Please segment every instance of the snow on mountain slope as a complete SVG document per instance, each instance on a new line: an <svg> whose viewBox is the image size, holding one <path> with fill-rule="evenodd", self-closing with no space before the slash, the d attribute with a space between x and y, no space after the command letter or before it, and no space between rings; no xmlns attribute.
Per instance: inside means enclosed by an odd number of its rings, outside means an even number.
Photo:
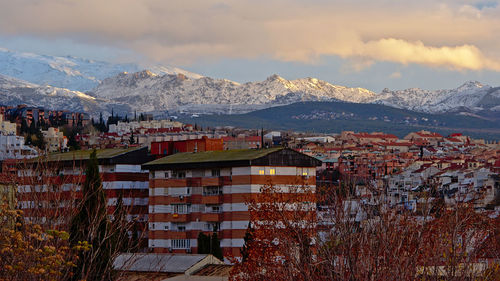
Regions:
<svg viewBox="0 0 500 281"><path fill-rule="evenodd" d="M214 79L207 77L196 79L190 78L183 75L157 75L149 71L143 71L136 73L122 73L114 77L104 79L101 84L89 93L94 96L128 104L135 108L139 108L144 111L154 111L169 110L176 111L188 105L208 105L204 107L209 111L210 106L220 105L235 106L248 106L249 110L257 105L266 105L270 106L293 103L299 101L325 101L340 100L352 102L366 102L373 98L376 94L365 89L337 86L312 78L293 80L287 80L275 74L262 82L252 82L241 84L223 79Z"/></svg>
<svg viewBox="0 0 500 281"><path fill-rule="evenodd" d="M476 81L470 81L455 89L430 91L414 88L403 90L392 91L385 89L370 102L378 103L390 106L424 112L434 113L438 113L463 110L464 109L474 111L488 110L496 106L500 105L500 88L494 88Z"/></svg>
<svg viewBox="0 0 500 281"><path fill-rule="evenodd" d="M48 109L62 109L81 112L88 112L95 116L102 111L106 116L112 107L128 111L131 109L124 105L95 98L81 92L49 86L41 86L31 83L6 76L0 75L0 104L15 106L19 104L26 104L32 106L42 107Z"/></svg>
<svg viewBox="0 0 500 281"><path fill-rule="evenodd" d="M125 71L134 72L140 71L142 68L135 64L115 64L106 62L90 60L73 57L59 57L10 51L6 49L0 48L0 74L9 76L42 85L50 85L58 87L81 91L89 91L95 87L104 79ZM201 75L193 73L173 67L154 66L149 69L158 74L172 74L181 73L187 76L195 78L201 78Z"/></svg>

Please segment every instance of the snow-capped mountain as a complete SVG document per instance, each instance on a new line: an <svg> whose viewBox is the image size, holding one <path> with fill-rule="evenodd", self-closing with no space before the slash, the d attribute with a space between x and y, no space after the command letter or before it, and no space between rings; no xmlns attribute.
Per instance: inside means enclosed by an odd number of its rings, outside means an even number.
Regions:
<svg viewBox="0 0 500 281"><path fill-rule="evenodd" d="M430 91L417 88L413 88L402 90L392 91L385 89L370 102L378 103L394 107L432 113L439 113L464 110L475 112L485 110L495 110L500 104L500 87L492 87L476 81L469 81L455 89Z"/></svg>
<svg viewBox="0 0 500 281"><path fill-rule="evenodd" d="M0 48L0 74L20 79L41 85L47 85L85 92L90 90L97 86L104 79L113 76L125 71L132 72L136 72L144 69L136 64L116 64L73 57L61 57L11 51L6 49ZM181 73L189 77L200 78L203 76L174 67L154 66L150 68L152 72L159 74L174 74Z"/></svg>
<svg viewBox="0 0 500 281"><path fill-rule="evenodd" d="M301 101L341 101L359 103L377 103L399 108L430 113L452 112L466 114L477 114L500 120L500 87L493 87L474 81L468 82L455 89L430 91L417 88L393 91L386 89L378 94L363 88L351 88L335 85L313 78L287 80L275 74L263 81L239 83L224 79L214 79L173 67L154 66L142 71L137 64L116 64L71 57L59 57L17 52L0 48L0 103L12 105L23 103L38 106L88 112L95 115L102 111L104 115L112 110L121 114L133 112L164 112L217 113L242 113L273 106L283 105Z"/></svg>
<svg viewBox="0 0 500 281"><path fill-rule="evenodd" d="M223 79L214 79L207 77L195 79L180 74L176 75L158 75L148 71L143 71L136 73L122 73L114 77L104 79L101 84L88 94L93 96L131 105L134 108L139 108L143 111L159 111L164 110L177 111L188 107L205 112L212 111L217 108L226 112L229 107L240 108L239 112L259 108L293 103L299 101L328 101L337 100L353 102L367 102L375 96L373 92L360 88L349 88L341 86L337 86L312 78L292 80L287 80L277 75L273 75L263 81L240 84L235 82Z"/></svg>
<svg viewBox="0 0 500 281"><path fill-rule="evenodd" d="M128 106L108 101L97 99L82 92L49 86L42 86L6 76L0 75L0 104L14 106L20 104L26 104L32 106L42 107L48 109L63 109L81 112L88 112L95 115L102 111L107 116L112 107L122 111L131 111Z"/></svg>

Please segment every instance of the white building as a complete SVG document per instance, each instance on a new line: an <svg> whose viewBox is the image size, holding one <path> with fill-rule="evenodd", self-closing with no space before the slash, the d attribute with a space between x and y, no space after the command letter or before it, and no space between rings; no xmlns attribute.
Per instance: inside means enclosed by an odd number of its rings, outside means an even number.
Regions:
<svg viewBox="0 0 500 281"><path fill-rule="evenodd" d="M134 131L140 128L149 129L172 128L180 128L184 125L180 122L167 120L153 120L149 121L139 121L123 122L119 121L116 125L114 124L109 125L109 133L117 133L120 135L130 133L130 131Z"/></svg>
<svg viewBox="0 0 500 281"><path fill-rule="evenodd" d="M38 156L37 150L29 146L25 145L24 137L21 136L0 134L0 160L10 159L14 159L33 158Z"/></svg>

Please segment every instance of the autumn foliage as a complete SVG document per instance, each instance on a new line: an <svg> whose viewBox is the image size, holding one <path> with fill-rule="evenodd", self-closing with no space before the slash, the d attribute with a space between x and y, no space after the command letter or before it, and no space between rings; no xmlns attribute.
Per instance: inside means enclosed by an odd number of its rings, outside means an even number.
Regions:
<svg viewBox="0 0 500 281"><path fill-rule="evenodd" d="M302 186L290 188L287 193L271 184L262 189L262 193L248 203L251 214L251 239L247 239L244 247L245 261L238 260L232 271L230 280L500 280L500 241L499 220L474 210L472 204L458 202L453 208L439 207L436 201L428 200L418 213L385 206L382 195L362 204L358 199L332 189L316 190Z"/></svg>
<svg viewBox="0 0 500 281"><path fill-rule="evenodd" d="M85 247L71 249L68 240L69 234L63 231L51 230L44 231L40 225L30 223L25 221L21 211L9 209L5 203L0 208L0 280L64 280L70 277L77 258L74 253L79 250L84 250Z"/></svg>

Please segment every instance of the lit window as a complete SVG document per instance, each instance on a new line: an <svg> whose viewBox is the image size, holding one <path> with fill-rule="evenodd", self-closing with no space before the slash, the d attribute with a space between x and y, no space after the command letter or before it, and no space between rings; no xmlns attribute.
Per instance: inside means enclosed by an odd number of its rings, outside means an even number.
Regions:
<svg viewBox="0 0 500 281"><path fill-rule="evenodd" d="M308 174L308 172L307 171L303 171L302 174L303 176L307 176Z"/></svg>
<svg viewBox="0 0 500 281"><path fill-rule="evenodd" d="M273 168L271 169L270 170L270 175L275 175L276 174L276 170Z"/></svg>
<svg viewBox="0 0 500 281"><path fill-rule="evenodd" d="M264 175L265 173L265 171L263 170L259 170L259 175Z"/></svg>

